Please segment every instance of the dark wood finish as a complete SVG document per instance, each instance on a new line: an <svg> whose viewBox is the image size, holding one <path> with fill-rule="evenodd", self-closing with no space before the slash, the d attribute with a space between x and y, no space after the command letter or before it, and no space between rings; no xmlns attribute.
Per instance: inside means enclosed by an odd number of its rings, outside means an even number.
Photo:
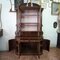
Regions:
<svg viewBox="0 0 60 60"><path fill-rule="evenodd" d="M22 36L24 37L20 37L20 40L38 40L38 37L26 37ZM41 38L40 36L39 41ZM19 38L19 37L18 36L18 38Z"/></svg>
<svg viewBox="0 0 60 60"><path fill-rule="evenodd" d="M50 45L50 40L46 39L43 39L43 49L49 51Z"/></svg>
<svg viewBox="0 0 60 60"><path fill-rule="evenodd" d="M14 50L16 46L16 42L15 39L11 39L8 41L9 47L9 51Z"/></svg>
<svg viewBox="0 0 60 60"><path fill-rule="evenodd" d="M39 54L37 45L39 44L35 42L36 43L32 42L21 42L20 45L21 50L20 48L20 54L25 55L41 55L42 54L42 49L43 49L41 45L40 48L41 48L40 51L41 53ZM18 49L16 49L16 52L18 52ZM18 48L18 46L15 47Z"/></svg>
<svg viewBox="0 0 60 60"><path fill-rule="evenodd" d="M57 42L57 47L60 48L60 33L58 33Z"/></svg>
<svg viewBox="0 0 60 60"><path fill-rule="evenodd" d="M1 29L0 32L0 37L4 36L3 35L3 29Z"/></svg>
<svg viewBox="0 0 60 60"><path fill-rule="evenodd" d="M16 36L25 37L38 37L38 32L36 31L21 31L21 34L19 36L17 32L16 35ZM43 35L43 32L39 32L40 35L39 36Z"/></svg>
<svg viewBox="0 0 60 60"><path fill-rule="evenodd" d="M28 3L24 3L20 5L19 9L23 12L26 10L40 10L40 7L41 9L41 13L43 10L43 8L42 8L37 4L33 3L33 6L31 8L31 4L30 2L27 7L27 4Z"/></svg>
<svg viewBox="0 0 60 60"><path fill-rule="evenodd" d="M15 40L16 38L16 50L18 55L20 56L22 54L26 54L31 55L31 54L36 55L38 55L39 58L40 56L43 52L43 38L42 25L42 14L41 16L43 9L44 8L40 8L42 7L37 4L33 3L33 6L31 6L31 3L28 3L28 7L27 5L26 7L27 3L23 3L25 4L21 4L18 8L16 12L17 14L17 27L16 25L17 29L16 34ZM34 22L30 23L23 23L20 21L24 18L22 17L26 10L31 11L31 10L36 11L37 15L34 15L34 16L37 16L37 23L32 23ZM32 26L31 24L36 24L34 25L32 25L38 27L37 28L37 31L23 31L21 30L25 27L22 27L27 25L28 26ZM26 49L27 50L26 53L22 50L25 50ZM29 17L30 15L27 14L27 15L25 15L26 16L28 15ZM31 15L32 17L33 15ZM36 52L35 50L36 48ZM29 13L29 12L28 11L28 13ZM40 13L40 14L39 15L39 13ZM20 19L20 20L19 21L19 19ZM18 25L18 23L19 23L19 24ZM25 53L23 53L23 52L24 52ZM28 53L27 54L27 52L28 52Z"/></svg>

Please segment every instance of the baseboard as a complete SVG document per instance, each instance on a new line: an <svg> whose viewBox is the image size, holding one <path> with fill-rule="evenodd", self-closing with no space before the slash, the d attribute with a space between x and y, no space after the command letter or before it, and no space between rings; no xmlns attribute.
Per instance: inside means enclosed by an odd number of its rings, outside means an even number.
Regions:
<svg viewBox="0 0 60 60"><path fill-rule="evenodd" d="M10 50L1 50L0 52L8 52Z"/></svg>

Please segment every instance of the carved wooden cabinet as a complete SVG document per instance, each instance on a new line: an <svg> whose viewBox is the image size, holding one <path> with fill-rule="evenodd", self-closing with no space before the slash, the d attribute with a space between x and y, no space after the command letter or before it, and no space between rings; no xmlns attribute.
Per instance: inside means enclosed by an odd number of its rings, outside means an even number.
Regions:
<svg viewBox="0 0 60 60"><path fill-rule="evenodd" d="M42 7L34 3L33 4L31 7L31 2L30 4L29 2L27 7L27 3L23 3L25 4L21 4L20 7L19 5L16 11L17 15L17 19L16 23L17 21L16 28L16 37L15 35L16 43L16 52L17 52L19 56L23 54L23 55L27 55L25 54L29 55L33 54L34 55L38 55L39 58L43 51L43 37L42 24L42 14L43 8L40 8Z"/></svg>

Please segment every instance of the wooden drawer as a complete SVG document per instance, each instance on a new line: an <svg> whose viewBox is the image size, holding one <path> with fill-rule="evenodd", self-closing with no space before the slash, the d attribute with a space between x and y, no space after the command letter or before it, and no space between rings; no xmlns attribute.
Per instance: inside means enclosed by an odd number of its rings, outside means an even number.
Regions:
<svg viewBox="0 0 60 60"><path fill-rule="evenodd" d="M31 37L30 36L34 37L39 35L38 34L38 32L36 31L27 32L29 31L25 32L21 32L21 36L20 34L21 38L23 36ZM39 33L40 35L39 36L43 35L42 34L42 32Z"/></svg>
<svg viewBox="0 0 60 60"><path fill-rule="evenodd" d="M40 37L20 37L20 40L40 40L42 38Z"/></svg>
<svg viewBox="0 0 60 60"><path fill-rule="evenodd" d="M38 42L42 41L42 37L37 38L39 37L15 37L16 41L20 42L18 43L23 42Z"/></svg>

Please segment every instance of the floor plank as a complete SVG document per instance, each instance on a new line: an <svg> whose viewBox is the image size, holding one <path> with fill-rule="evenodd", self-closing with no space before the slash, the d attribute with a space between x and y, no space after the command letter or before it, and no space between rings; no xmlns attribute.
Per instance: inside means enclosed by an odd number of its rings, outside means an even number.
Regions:
<svg viewBox="0 0 60 60"><path fill-rule="evenodd" d="M60 49L58 48L50 48L50 51L48 52L44 50L42 56L41 54L40 59L37 58L39 57L31 55L29 56L21 56L19 59L18 56L13 52L15 51L7 52L0 52L0 60L60 60Z"/></svg>

